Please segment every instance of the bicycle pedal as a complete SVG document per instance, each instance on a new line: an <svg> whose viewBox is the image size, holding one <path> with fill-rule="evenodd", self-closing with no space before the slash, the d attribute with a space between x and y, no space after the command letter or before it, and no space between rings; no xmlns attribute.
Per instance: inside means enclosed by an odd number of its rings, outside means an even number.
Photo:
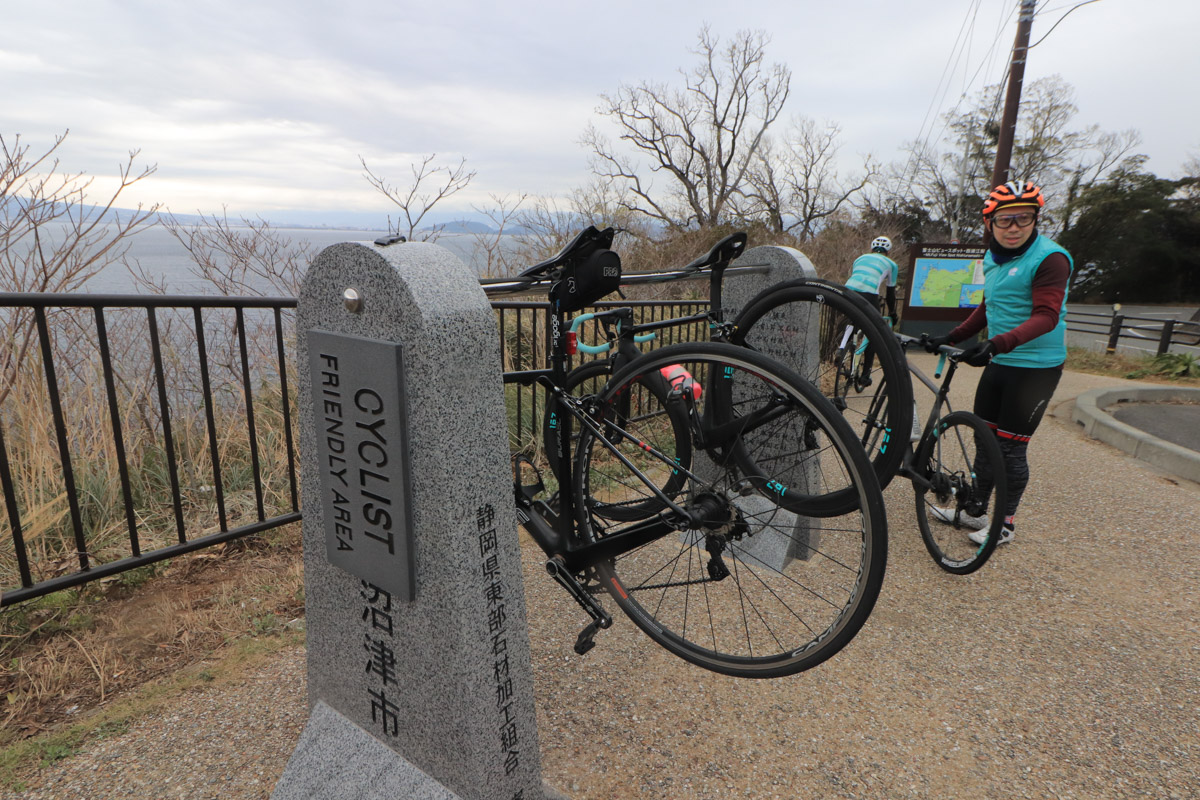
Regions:
<svg viewBox="0 0 1200 800"><path fill-rule="evenodd" d="M580 656L584 655L595 646L594 638L601 626L599 621L593 621L581 631L574 646L574 651Z"/></svg>
<svg viewBox="0 0 1200 800"><path fill-rule="evenodd" d="M560 556L556 556L549 559L545 564L547 571L556 582L569 593L579 606L585 610L599 628L606 629L612 626L612 618L590 591L565 567Z"/></svg>

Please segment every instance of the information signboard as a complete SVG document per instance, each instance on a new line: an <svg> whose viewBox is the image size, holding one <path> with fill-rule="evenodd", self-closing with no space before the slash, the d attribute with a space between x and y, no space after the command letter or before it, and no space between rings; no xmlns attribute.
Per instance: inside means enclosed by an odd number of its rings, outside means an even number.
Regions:
<svg viewBox="0 0 1200 800"><path fill-rule="evenodd" d="M981 303L983 295L983 258L987 250L982 244L945 244L927 243L912 246L910 250L911 257L903 308L904 332L909 333L919 330L936 330L945 326L944 322L956 324L963 320ZM920 325L929 322L944 323L938 326Z"/></svg>

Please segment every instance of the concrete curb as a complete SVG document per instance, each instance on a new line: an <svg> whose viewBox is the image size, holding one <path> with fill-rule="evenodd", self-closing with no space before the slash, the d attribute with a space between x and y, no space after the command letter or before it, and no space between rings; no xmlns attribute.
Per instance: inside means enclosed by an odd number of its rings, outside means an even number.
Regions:
<svg viewBox="0 0 1200 800"><path fill-rule="evenodd" d="M1169 387L1119 387L1090 390L1075 398L1071 419L1082 425L1088 436L1116 447L1139 459L1179 477L1200 483L1200 453L1163 440L1117 420L1104 410L1121 402L1157 403L1170 402L1200 402L1200 389Z"/></svg>

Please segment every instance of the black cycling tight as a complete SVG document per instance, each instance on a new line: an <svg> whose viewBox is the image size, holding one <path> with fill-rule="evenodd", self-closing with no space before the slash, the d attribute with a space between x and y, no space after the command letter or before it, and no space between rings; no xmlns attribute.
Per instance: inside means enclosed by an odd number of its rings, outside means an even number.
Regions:
<svg viewBox="0 0 1200 800"><path fill-rule="evenodd" d="M1007 366L993 363L987 366L981 376L975 397L974 412L988 423L996 432L1004 457L1008 488L1008 499L1003 513L1009 520L1015 514L1030 477L1027 454L1029 440L1039 425L1062 374L1062 366L1047 368L1031 368ZM989 492L994 478L977 464L977 480L981 488Z"/></svg>

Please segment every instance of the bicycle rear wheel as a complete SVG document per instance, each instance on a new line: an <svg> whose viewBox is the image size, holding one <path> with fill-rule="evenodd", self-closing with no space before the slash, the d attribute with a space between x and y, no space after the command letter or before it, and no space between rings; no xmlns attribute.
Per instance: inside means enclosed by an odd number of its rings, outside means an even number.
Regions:
<svg viewBox="0 0 1200 800"><path fill-rule="evenodd" d="M968 574L982 567L994 551L1000 538L1007 495L1007 486L1003 457L999 444L991 428L978 416L966 411L955 411L939 419L932 435L923 439L914 462L914 471L918 477L914 482L917 518L925 546L940 568L955 574ZM956 522L963 512L977 517L987 505L990 493L993 508L985 542L979 545L968 537L974 530ZM984 480L981 485L980 476L991 476L993 487L989 493Z"/></svg>
<svg viewBox="0 0 1200 800"><path fill-rule="evenodd" d="M691 405L692 462L675 502L698 521L692 526L668 509L659 518L675 520L677 531L593 567L595 576L621 609L653 640L677 655L704 668L729 675L764 678L791 674L816 666L843 648L861 628L878 598L886 561L886 519L881 491L865 453L833 405L798 375L763 355L720 342L674 345L642 356L615 375L597 398L600 427L580 433L574 469L578 531L585 541L595 542L635 529L639 523L619 524L605 509L613 504L646 502L652 491L634 471L664 463L652 444L656 432L631 419L620 427L607 423L620 417L620 398L645 375L668 365L681 364L711 393L719 383L728 386L731 405L719 419L701 419ZM851 511L835 518L811 516L803 510L809 499L841 491L854 497ZM746 450L755 453L753 471L744 470Z"/></svg>
<svg viewBox="0 0 1200 800"><path fill-rule="evenodd" d="M912 422L913 397L905 357L893 334L878 313L861 296L843 286L816 279L800 279L768 288L751 300L738 315L730 341L782 358L785 351L795 354L784 360L819 388L841 412L868 453L881 486L886 487L900 467ZM864 375L854 369L870 353L871 371ZM833 511L844 511L851 498L845 496L832 505ZM848 324L853 333L847 348L839 347Z"/></svg>

